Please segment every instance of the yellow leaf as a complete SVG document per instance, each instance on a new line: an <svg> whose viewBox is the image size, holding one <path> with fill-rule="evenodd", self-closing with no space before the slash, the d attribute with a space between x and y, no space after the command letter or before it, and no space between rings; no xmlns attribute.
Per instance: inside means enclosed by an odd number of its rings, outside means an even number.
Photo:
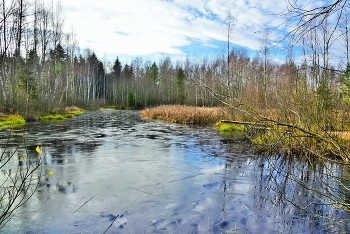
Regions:
<svg viewBox="0 0 350 234"><path fill-rule="evenodd" d="M41 150L39 146L36 147L36 152L40 154L41 154Z"/></svg>
<svg viewBox="0 0 350 234"><path fill-rule="evenodd" d="M51 171L48 172L49 175L53 175L54 173Z"/></svg>
<svg viewBox="0 0 350 234"><path fill-rule="evenodd" d="M13 186L9 186L9 188L13 189L15 187Z"/></svg>
<svg viewBox="0 0 350 234"><path fill-rule="evenodd" d="M24 161L24 158L22 157L21 156L19 160L21 161Z"/></svg>

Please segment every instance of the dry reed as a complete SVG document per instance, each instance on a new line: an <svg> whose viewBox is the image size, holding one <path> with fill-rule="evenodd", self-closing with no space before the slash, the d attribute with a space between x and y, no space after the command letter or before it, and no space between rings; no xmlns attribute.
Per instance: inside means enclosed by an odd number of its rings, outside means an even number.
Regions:
<svg viewBox="0 0 350 234"><path fill-rule="evenodd" d="M143 109L140 116L156 119L164 120L176 123L197 124L211 124L215 123L220 120L225 119L230 119L230 115L226 112L224 108L216 107L195 107L191 106L171 105L164 105L156 107Z"/></svg>

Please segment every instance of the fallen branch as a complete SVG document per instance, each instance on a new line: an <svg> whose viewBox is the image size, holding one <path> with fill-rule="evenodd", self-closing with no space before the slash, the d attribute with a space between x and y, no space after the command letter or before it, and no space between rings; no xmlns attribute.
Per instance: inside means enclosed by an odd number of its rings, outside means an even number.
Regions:
<svg viewBox="0 0 350 234"><path fill-rule="evenodd" d="M296 129L310 137L312 137L318 140L326 142L331 145L333 146L336 151L335 153L332 149L332 151L335 155L340 156L345 163L349 163L349 159L346 154L341 148L339 144L332 138L329 139L321 135L314 132L312 132L304 128L300 127L296 125L280 122L274 120L266 117L263 117L263 121L262 119L261 122L266 122L266 124L254 122L235 121L227 120L221 120L222 123L226 123L239 124L254 126L264 127L266 129L272 129L269 126L273 125L287 127L291 129Z"/></svg>
<svg viewBox="0 0 350 234"><path fill-rule="evenodd" d="M109 228L111 228L113 224L119 216L119 214L118 214L107 228L103 233L104 234L108 231Z"/></svg>
<svg viewBox="0 0 350 234"><path fill-rule="evenodd" d="M267 125L265 124L258 123L252 122L235 121L227 120L222 120L219 122L225 123L240 124L244 125L257 126L266 127L268 129Z"/></svg>

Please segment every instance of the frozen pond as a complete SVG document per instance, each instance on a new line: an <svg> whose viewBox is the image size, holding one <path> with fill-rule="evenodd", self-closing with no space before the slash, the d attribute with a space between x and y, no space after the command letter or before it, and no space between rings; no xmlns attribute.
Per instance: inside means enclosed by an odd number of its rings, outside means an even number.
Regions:
<svg viewBox="0 0 350 234"><path fill-rule="evenodd" d="M24 131L27 131L26 145L29 157L36 157L35 147L39 144L46 155L45 168L52 166L53 175L47 175L36 193L24 206L20 208L15 216L3 229L3 233L103 233L106 229L108 233L314 233L349 232L349 215L341 210L324 205L323 200L311 193L294 179L298 178L313 187L321 183L333 183L329 177L317 177L317 164L312 166L300 159L277 156L267 158L251 154L249 148L220 133L211 126L190 126L143 119L139 115L139 111L104 110L102 111L89 111L82 115L60 122L46 123L38 122L12 132L10 142L14 145ZM6 131L2 131L0 147L4 146L7 137ZM12 160L11 166L16 166L18 161ZM338 170L338 165L328 165Z"/></svg>

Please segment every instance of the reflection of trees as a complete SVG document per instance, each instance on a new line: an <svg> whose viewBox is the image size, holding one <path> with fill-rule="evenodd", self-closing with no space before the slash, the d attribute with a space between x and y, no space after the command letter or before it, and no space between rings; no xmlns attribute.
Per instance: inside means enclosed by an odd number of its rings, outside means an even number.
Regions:
<svg viewBox="0 0 350 234"><path fill-rule="evenodd" d="M85 141L87 142L82 142L66 144L67 143L61 142L60 144L56 144L54 147L50 147L52 152L49 152L47 157L46 164L64 164L68 162L70 163L74 163L75 161L75 152L77 151L83 153L90 153L95 151L101 144L100 142L96 141Z"/></svg>
<svg viewBox="0 0 350 234"><path fill-rule="evenodd" d="M75 183L73 181L73 183L69 181L65 183L59 182L55 185L57 186L59 192L66 194L68 194L75 193L77 189L77 187Z"/></svg>
<svg viewBox="0 0 350 234"><path fill-rule="evenodd" d="M46 190L55 190L61 193L67 194L76 192L78 185L75 177L70 177L73 173L74 167L59 167L53 168L54 176L45 176L48 171L44 169L51 165L58 164L76 163L76 152L83 154L90 153L96 150L101 144L105 135L103 130L116 120L111 121L111 117L115 116L115 112L106 112L105 116L98 112L89 114L86 114L67 121L46 123L44 122L38 122L26 125L22 129L8 130L4 130L0 132L0 229L10 220L17 211L22 211L24 205L30 197L34 197L38 202L49 199L53 193L47 193ZM35 150L37 145L40 145L44 154L38 154ZM93 167L93 163L88 162L91 158L87 157L83 160L88 165ZM133 119L126 116L128 127L132 123ZM131 116L139 116L135 113ZM34 203L30 201L29 206Z"/></svg>
<svg viewBox="0 0 350 234"><path fill-rule="evenodd" d="M259 156L250 154L246 144L240 144L236 139L210 143L212 145L202 144L201 148L205 155L211 155L213 159L220 157L225 160L220 189L224 198L220 204L222 214L219 218L212 222L213 226L219 227L225 230L235 230L234 225L244 216L236 214L230 214L231 210L242 202L252 203L248 210L254 213L254 217L259 220L270 219L282 225L274 229L284 232L289 228L294 231L310 230L316 232L327 232L348 231L346 221L350 219L350 215L346 212L350 210L350 194L349 190L350 182L350 170L345 170L349 167L332 160L317 160L309 156L292 155L286 156L279 155L271 156ZM250 226L238 225L238 230L245 229L249 230ZM224 227L220 227L223 222L230 222ZM240 187L241 191L236 190Z"/></svg>
<svg viewBox="0 0 350 234"><path fill-rule="evenodd" d="M346 184L342 182L345 178L343 171L343 166L332 161L318 161L312 158L305 156L301 157L296 155L284 156L278 155L268 157L262 156L258 159L260 170L259 175L261 179L259 182L259 192L263 193L267 191L275 193L274 199L270 200L279 211L281 213L291 210L290 205L296 208L294 214L302 217L306 216L313 220L313 229L317 226L323 227L322 224L334 222L332 228L342 229L341 221L342 223L344 218L349 218L344 211L349 211L349 203L345 200L349 193Z"/></svg>
<svg viewBox="0 0 350 234"><path fill-rule="evenodd" d="M44 157L41 155L32 156L30 152L35 152L34 147L33 149L29 148L22 149L23 141L20 141L15 148L7 146L6 144L4 148L0 148L0 171L1 169L0 178L0 229L2 229L12 218L18 210L21 207L32 197L40 185L40 182L45 173L43 173L43 165Z"/></svg>

